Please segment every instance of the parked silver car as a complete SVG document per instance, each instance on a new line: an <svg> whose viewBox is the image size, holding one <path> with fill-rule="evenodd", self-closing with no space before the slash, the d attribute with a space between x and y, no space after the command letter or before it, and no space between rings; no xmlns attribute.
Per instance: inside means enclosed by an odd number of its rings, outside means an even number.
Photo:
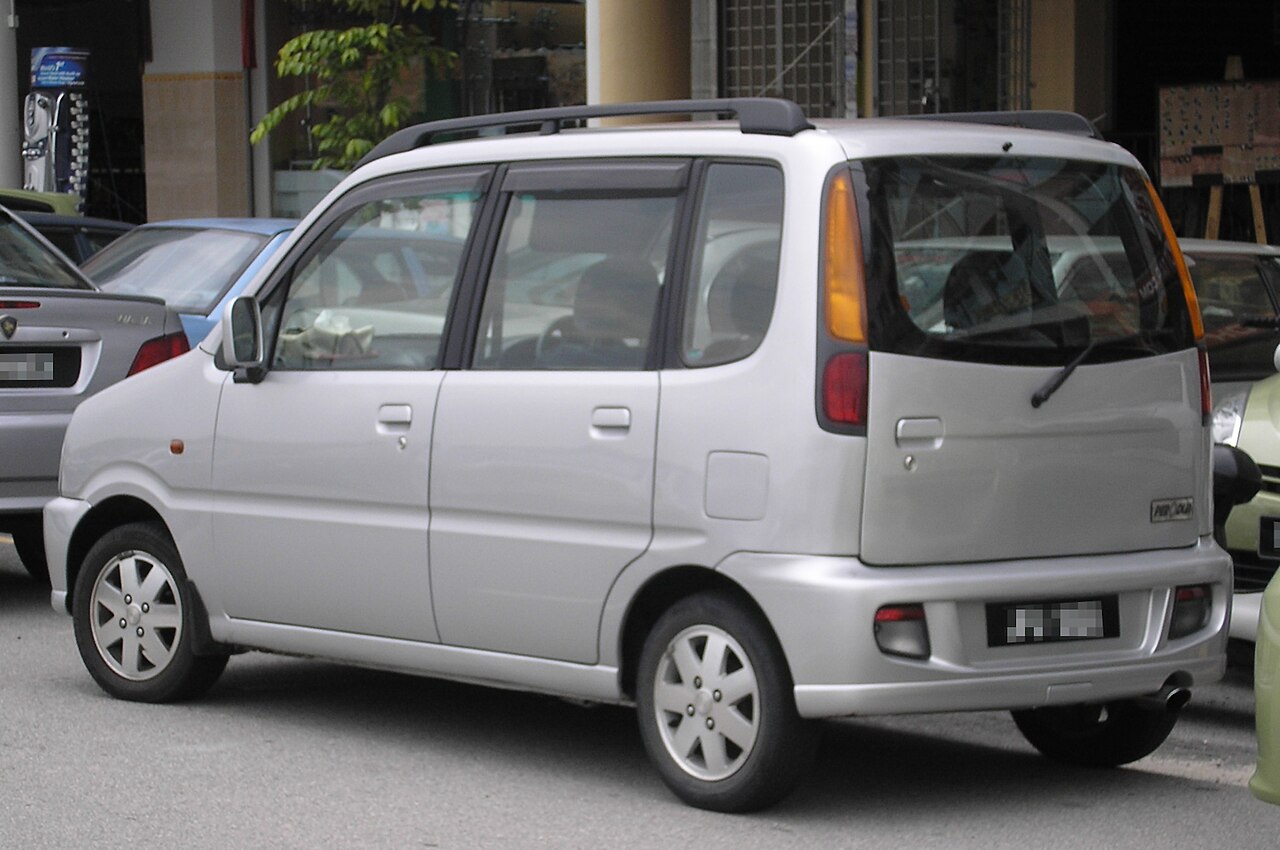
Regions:
<svg viewBox="0 0 1280 850"><path fill-rule="evenodd" d="M101 292L25 222L0 207L0 531L9 532L24 566L38 579L47 577L40 517L44 504L56 495L59 459L64 433L76 404L103 388L188 349L177 315L157 299L108 295Z"/></svg>
<svg viewBox="0 0 1280 850"><path fill-rule="evenodd" d="M118 698L156 702L195 695L213 685L233 648L283 652L636 706L641 739L665 783L690 804L729 812L779 800L806 774L815 717L1008 708L1026 739L1052 759L1094 765L1122 764L1150 754L1169 734L1192 688L1224 672L1231 561L1212 539L1208 372L1192 287L1154 190L1131 154L1085 135L966 123L872 120L811 124L790 101L746 99L557 109L447 121L404 130L384 142L305 220L192 355L124 383L79 407L68 433L59 497L44 512L55 608L72 614L79 653L95 681ZM557 132L594 117L677 112L735 114L737 121ZM924 253L942 282L935 288L908 284Z"/></svg>

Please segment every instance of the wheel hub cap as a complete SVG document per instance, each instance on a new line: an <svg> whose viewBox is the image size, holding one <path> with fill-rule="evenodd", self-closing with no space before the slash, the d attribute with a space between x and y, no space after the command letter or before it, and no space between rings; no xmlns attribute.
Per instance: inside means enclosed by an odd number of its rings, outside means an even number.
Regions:
<svg viewBox="0 0 1280 850"><path fill-rule="evenodd" d="M94 583L90 601L91 635L99 655L113 673L132 681L146 681L164 672L172 661L181 636L183 615L180 596L173 574L160 559L141 551L126 551L112 558L100 570Z"/></svg>
<svg viewBox="0 0 1280 850"><path fill-rule="evenodd" d="M732 776L745 764L756 742L760 721L759 683L751 662L743 648L730 634L715 626L701 625L685 629L671 640L655 674L653 699L655 716L664 746L676 764L687 773L701 780L716 781Z"/></svg>

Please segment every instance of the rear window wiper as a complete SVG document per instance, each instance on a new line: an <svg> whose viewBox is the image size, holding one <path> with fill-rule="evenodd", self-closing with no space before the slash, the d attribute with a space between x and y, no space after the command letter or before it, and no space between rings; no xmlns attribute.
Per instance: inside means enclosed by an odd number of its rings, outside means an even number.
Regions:
<svg viewBox="0 0 1280 850"><path fill-rule="evenodd" d="M1149 336L1166 335L1172 333L1172 329L1153 330L1110 339L1092 340L1058 372L1054 375L1031 396L1031 405L1035 408L1039 408L1058 390L1086 358L1101 346L1107 347L1123 345L1141 341Z"/></svg>
<svg viewBox="0 0 1280 850"><path fill-rule="evenodd" d="M1092 352L1098 344L1097 340L1092 340L1059 371L1055 374L1033 394L1030 401L1033 408L1039 408L1060 388L1076 369Z"/></svg>

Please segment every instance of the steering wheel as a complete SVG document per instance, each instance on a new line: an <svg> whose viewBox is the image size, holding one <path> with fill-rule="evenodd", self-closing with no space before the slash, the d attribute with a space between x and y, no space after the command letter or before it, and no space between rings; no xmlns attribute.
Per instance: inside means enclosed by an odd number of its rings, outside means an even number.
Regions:
<svg viewBox="0 0 1280 850"><path fill-rule="evenodd" d="M553 321L539 336L535 345L534 356L535 362L541 361L544 356L549 354L557 348L564 340L569 331L573 328L573 315L564 315Z"/></svg>

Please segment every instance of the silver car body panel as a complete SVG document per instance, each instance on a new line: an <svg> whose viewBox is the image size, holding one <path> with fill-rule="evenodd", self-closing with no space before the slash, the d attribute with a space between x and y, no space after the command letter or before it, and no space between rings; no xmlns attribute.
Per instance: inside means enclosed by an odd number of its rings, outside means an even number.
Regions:
<svg viewBox="0 0 1280 850"><path fill-rule="evenodd" d="M1033 408L1030 397L1061 369L950 362L880 353L872 354L865 506L861 553L864 561L877 564L927 564L1187 547L1212 530L1212 501L1207 489L1209 446L1199 411L1199 367L1194 349L1135 361L1080 366L1045 405ZM1185 520L1152 521L1153 502L1193 497L1196 513Z"/></svg>
<svg viewBox="0 0 1280 850"><path fill-rule="evenodd" d="M0 338L0 354L36 348L71 352L79 374L69 386L0 388L0 446L7 447L0 468L0 513L38 513L45 502L57 495L58 465L64 433L73 411L84 399L125 378L141 346L149 340L180 329L178 317L157 299L111 295L90 290L5 287L0 288L0 301L38 307L0 308L0 313L17 321L12 335Z"/></svg>

